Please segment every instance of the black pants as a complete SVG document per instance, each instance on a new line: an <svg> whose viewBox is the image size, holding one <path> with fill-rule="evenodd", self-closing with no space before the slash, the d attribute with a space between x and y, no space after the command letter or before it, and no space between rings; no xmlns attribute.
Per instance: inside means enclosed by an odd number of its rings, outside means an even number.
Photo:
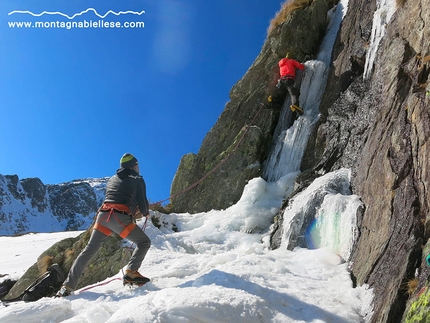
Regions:
<svg viewBox="0 0 430 323"><path fill-rule="evenodd" d="M287 90L290 95L291 100L291 104L299 106L299 102L298 98L299 94L297 89L295 86L295 79L291 78L280 78L277 85L275 86L278 88L278 92L281 94Z"/></svg>

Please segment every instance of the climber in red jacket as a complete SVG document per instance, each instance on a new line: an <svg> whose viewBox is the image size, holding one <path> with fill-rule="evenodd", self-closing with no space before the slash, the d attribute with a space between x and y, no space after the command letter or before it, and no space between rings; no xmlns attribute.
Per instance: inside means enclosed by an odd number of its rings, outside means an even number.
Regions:
<svg viewBox="0 0 430 323"><path fill-rule="evenodd" d="M291 58L292 57L291 53L287 53L285 58L282 58L278 63L280 71L280 77L276 86L279 92L286 88L290 94L291 100L291 110L303 115L303 110L299 106L298 96L298 92L295 86L296 70L304 70L305 65ZM269 97L268 101L271 102L272 97Z"/></svg>

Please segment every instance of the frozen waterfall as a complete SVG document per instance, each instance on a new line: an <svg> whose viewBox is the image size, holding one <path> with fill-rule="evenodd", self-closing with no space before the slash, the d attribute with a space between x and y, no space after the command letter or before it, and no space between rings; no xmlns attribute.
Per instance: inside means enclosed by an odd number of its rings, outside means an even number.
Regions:
<svg viewBox="0 0 430 323"><path fill-rule="evenodd" d="M329 23L326 35L321 45L319 54L315 60L305 62L305 71L298 74L298 79L301 75L300 98L299 96L300 105L304 111L304 115L297 119L289 129L289 115L291 115L290 106L289 95L282 108L280 120L275 131L278 135L272 153L265 164L264 171L264 176L269 181L276 181L287 174L298 171L309 136L315 123L319 117L319 107L326 85L327 78L331 60L332 49L341 23L343 18L346 13L348 1L343 0L339 2L336 8L330 11L328 15Z"/></svg>
<svg viewBox="0 0 430 323"><path fill-rule="evenodd" d="M366 54L366 58L364 74L364 78L367 78L370 74L373 68L373 64L375 59L379 44L384 35L386 30L386 26L395 12L396 10L396 0L377 0L377 9L374 14L372 28L371 39L369 47Z"/></svg>
<svg viewBox="0 0 430 323"><path fill-rule="evenodd" d="M294 199L285 210L283 214L284 221L283 227L282 247L290 249L297 247L306 247L311 249L325 247L336 253L344 260L348 260L354 243L358 235L358 229L356 223L356 217L363 205L358 196L351 194L350 187L350 170L346 169L341 169L317 178L307 189L294 197Z"/></svg>
<svg viewBox="0 0 430 323"><path fill-rule="evenodd" d="M284 212L282 246L291 249L298 246L312 248L326 247L340 255L346 261L350 255L351 249L357 234L356 217L358 210L363 206L358 196L352 195L349 187L350 171L346 169L342 169L323 176L316 180L304 191L294 197ZM342 0L328 15L329 25L318 55L316 59L305 63L305 71L299 75L302 79L300 89L300 105L304 110L304 115L298 118L289 128L290 100L288 96L282 109L280 119L275 130L276 141L272 153L265 163L264 176L270 182L278 181L289 174L299 173L300 165L309 136L319 116L319 106L325 90L331 59L332 49L341 23L346 13L348 1Z"/></svg>

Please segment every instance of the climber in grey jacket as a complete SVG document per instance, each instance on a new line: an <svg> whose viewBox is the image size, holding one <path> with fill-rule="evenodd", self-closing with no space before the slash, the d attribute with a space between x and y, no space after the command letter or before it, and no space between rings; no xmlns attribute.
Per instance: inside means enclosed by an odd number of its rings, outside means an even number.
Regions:
<svg viewBox="0 0 430 323"><path fill-rule="evenodd" d="M126 267L126 271L123 280L124 284L131 284L142 285L149 281L149 278L143 276L137 271L139 268L151 244L149 237L133 222L136 212L140 212L144 216L149 216L149 206L146 194L146 186L144 180L139 174L139 168L137 159L131 154L128 153L123 155L120 161L120 166L115 175L110 178L107 184L105 200L98 212L95 223L93 232L87 245L74 262L68 275L61 289L57 294L57 297L68 296L76 287L79 281L81 275L88 262L100 248L103 241L113 232L117 233L121 238L126 238L136 244L136 248L134 250L130 260Z"/></svg>

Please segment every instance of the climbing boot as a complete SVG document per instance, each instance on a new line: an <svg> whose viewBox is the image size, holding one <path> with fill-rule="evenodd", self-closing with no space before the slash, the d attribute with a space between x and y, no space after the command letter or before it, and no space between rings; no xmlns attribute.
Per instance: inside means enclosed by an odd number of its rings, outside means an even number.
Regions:
<svg viewBox="0 0 430 323"><path fill-rule="evenodd" d="M62 297L66 297L70 295L73 291L72 289L65 285L63 285L60 289L55 296L55 298Z"/></svg>
<svg viewBox="0 0 430 323"><path fill-rule="evenodd" d="M290 108L293 112L297 112L299 115L303 115L304 112L299 106L295 105L291 105Z"/></svg>
<svg viewBox="0 0 430 323"><path fill-rule="evenodd" d="M138 271L132 270L126 270L126 272L124 276L123 277L123 284L126 285L134 285L141 286L150 281L150 279L146 277L141 275Z"/></svg>

